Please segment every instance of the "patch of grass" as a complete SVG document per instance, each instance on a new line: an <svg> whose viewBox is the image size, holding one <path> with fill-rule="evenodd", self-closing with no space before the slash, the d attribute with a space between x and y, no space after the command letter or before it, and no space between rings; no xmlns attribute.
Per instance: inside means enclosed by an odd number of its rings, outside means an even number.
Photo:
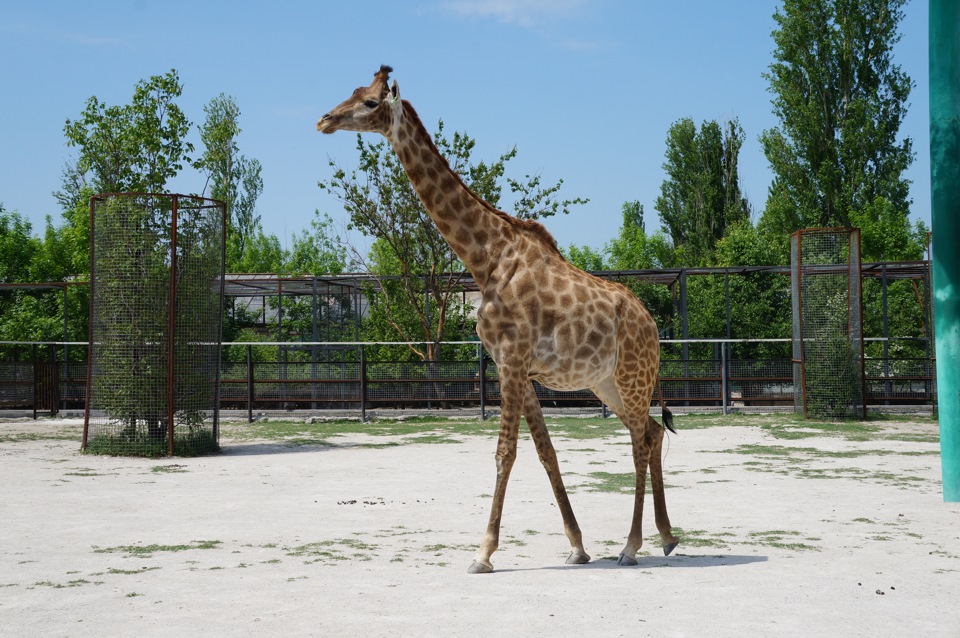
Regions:
<svg viewBox="0 0 960 638"><path fill-rule="evenodd" d="M155 466L151 468L151 472L156 473L185 473L189 471L185 466L178 464L173 464L169 465L161 465Z"/></svg>
<svg viewBox="0 0 960 638"><path fill-rule="evenodd" d="M41 432L39 433L31 432L29 433L10 433L0 435L0 444L7 443L14 443L51 440L70 441L78 441L79 437L74 434L68 434L56 432Z"/></svg>
<svg viewBox="0 0 960 638"><path fill-rule="evenodd" d="M78 587L85 585L101 585L105 583L102 581L89 581L85 579L74 579L76 580L71 580L64 584L51 581L39 581L33 584L36 587L49 587L55 589L60 589Z"/></svg>
<svg viewBox="0 0 960 638"><path fill-rule="evenodd" d="M423 547L422 551L428 553L438 556L446 552L450 552L454 551L459 552L468 552L476 548L474 546L462 544L456 545L434 544L432 545L428 545ZM515 541L505 541L501 544L505 545Z"/></svg>
<svg viewBox="0 0 960 638"><path fill-rule="evenodd" d="M154 566L150 567L144 566L140 569L131 570L127 570L112 568L108 568L107 573L111 574L126 575L142 574L148 571L158 570L161 569L159 566Z"/></svg>
<svg viewBox="0 0 960 638"><path fill-rule="evenodd" d="M632 472L619 473L605 472L600 472L592 472L588 475L597 481L586 486L589 491L596 492L612 492L617 493L636 490L636 474Z"/></svg>
<svg viewBox="0 0 960 638"><path fill-rule="evenodd" d="M122 432L115 434L99 434L89 438L84 453L94 455L130 456L154 458L168 456L167 441L163 438L153 438L144 432L128 434ZM174 456L192 457L211 454L219 451L219 445L212 431L196 427L179 427L174 436Z"/></svg>
<svg viewBox="0 0 960 638"><path fill-rule="evenodd" d="M720 453L738 454L754 456L761 458L780 458L798 456L804 456L808 458L830 458L834 459L847 458L858 458L876 456L926 456L939 455L939 451L934 450L926 451L903 451L872 448L874 449L860 449L841 451L830 451L812 447L793 447L776 445L754 444L741 444L735 448L720 450Z"/></svg>
<svg viewBox="0 0 960 638"><path fill-rule="evenodd" d="M798 537L802 536L801 532L782 530L771 530L769 531L751 532L748 535L752 541L765 546L795 551L820 551L820 548L801 541ZM820 539L811 537L803 539L812 542Z"/></svg>
<svg viewBox="0 0 960 638"><path fill-rule="evenodd" d="M130 545L105 548L101 548L94 546L94 553L118 553L123 554L127 557L150 558L156 553L163 552L176 552L200 549L202 550L219 548L223 541L216 540L204 540L200 541L193 541L189 544L173 545L161 545L157 544L143 545Z"/></svg>
<svg viewBox="0 0 960 638"><path fill-rule="evenodd" d="M592 472L587 475L596 482L587 484L577 487L582 487L592 492L629 493L633 493L636 488L636 475L634 471L620 473L604 472L600 471L598 472ZM645 483L645 494L652 494L652 481L648 480ZM668 483L664 483L664 490L677 489L680 487ZM576 488L572 487L567 490L573 492Z"/></svg>
<svg viewBox="0 0 960 638"><path fill-rule="evenodd" d="M300 421L273 420L257 422L230 429L230 438L244 440L260 439L287 442L307 441L312 445L334 445L327 439L350 434L361 434L388 437L415 437L420 434L429 437L424 440L413 438L406 442L448 443L447 437L455 435L488 435L496 432L496 425L478 420L456 420L433 417L415 417L401 420L383 419L365 422L353 420L342 420L319 423L308 423Z"/></svg>
<svg viewBox="0 0 960 638"><path fill-rule="evenodd" d="M286 556L306 558L305 563L309 564L321 562L355 560L366 561L373 560L370 554L378 547L356 539L336 539L309 543L284 549ZM355 550L349 556L347 550Z"/></svg>
<svg viewBox="0 0 960 638"><path fill-rule="evenodd" d="M140 597L144 596L144 594L136 592L132 592L127 594L126 595L127 598Z"/></svg>
<svg viewBox="0 0 960 638"><path fill-rule="evenodd" d="M705 530L688 530L674 526L671 531L673 535L680 539L680 547L699 547L728 548L731 544L729 539L737 538L735 534L728 532L720 532L712 533ZM647 544L658 547L662 544L659 534L649 536L647 540Z"/></svg>

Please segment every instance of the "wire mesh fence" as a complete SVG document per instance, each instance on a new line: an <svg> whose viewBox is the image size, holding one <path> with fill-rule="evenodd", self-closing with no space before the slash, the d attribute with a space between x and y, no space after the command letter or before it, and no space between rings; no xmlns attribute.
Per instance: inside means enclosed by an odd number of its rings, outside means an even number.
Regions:
<svg viewBox="0 0 960 638"><path fill-rule="evenodd" d="M862 417L866 415L861 280L860 231L854 228L808 229L798 231L791 236L793 327L793 356L795 368L795 406L803 415L824 418Z"/></svg>
<svg viewBox="0 0 960 638"><path fill-rule="evenodd" d="M331 350L309 362L285 360L281 351L289 347L306 347L302 343L273 345L233 343L222 346L251 353L241 361L221 360L219 408L252 418L256 415L297 415L354 414L364 417L367 409L406 410L458 410L483 414L500 403L497 367L475 343L459 343L462 349L472 348L476 357L469 361L400 362L379 360L362 355L346 360L340 351ZM794 409L793 363L789 355L791 339L761 341L733 340L693 341L687 344L696 359L682 359L683 341L662 340L661 376L665 398L670 406L709 411L761 411L769 409ZM60 370L58 408L82 410L86 400L86 344L71 343L71 361L63 362L63 344L29 344L18 346L19 358L0 361L0 414L11 410L41 412L36 402L36 366L55 361ZM910 339L871 340L871 346L889 346L890 358L866 358L866 403L887 411L928 410L936 404L936 386L933 375L934 361L920 357L898 357L895 353L917 349ZM603 410L601 402L588 391L561 392L534 385L544 408ZM366 343L340 344L357 354L367 351ZM327 344L317 345L320 352Z"/></svg>
<svg viewBox="0 0 960 638"><path fill-rule="evenodd" d="M215 451L218 446L220 336L223 296L224 206L221 202L190 196L158 194L111 194L91 197L91 279L89 368L83 446L87 452L126 455L196 455Z"/></svg>

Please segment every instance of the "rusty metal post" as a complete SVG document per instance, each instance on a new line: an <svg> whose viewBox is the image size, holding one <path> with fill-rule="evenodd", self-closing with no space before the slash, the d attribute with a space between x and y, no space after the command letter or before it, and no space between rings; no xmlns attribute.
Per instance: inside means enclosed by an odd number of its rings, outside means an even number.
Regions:
<svg viewBox="0 0 960 638"><path fill-rule="evenodd" d="M177 304L177 288L176 284L177 272L177 248L178 196L174 195L172 201L170 236L170 277L168 335L168 404L167 408L168 424L168 453L171 457L174 453L175 417L175 348L176 344L175 333L175 324Z"/></svg>

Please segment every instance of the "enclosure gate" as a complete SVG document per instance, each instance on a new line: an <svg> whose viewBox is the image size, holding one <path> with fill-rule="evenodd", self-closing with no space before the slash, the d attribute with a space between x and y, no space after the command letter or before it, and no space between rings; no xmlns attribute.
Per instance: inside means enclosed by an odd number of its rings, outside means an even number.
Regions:
<svg viewBox="0 0 960 638"><path fill-rule="evenodd" d="M50 412L52 416L59 411L59 383L60 379L59 370L60 363L55 361L35 361L34 366L34 419L37 412Z"/></svg>

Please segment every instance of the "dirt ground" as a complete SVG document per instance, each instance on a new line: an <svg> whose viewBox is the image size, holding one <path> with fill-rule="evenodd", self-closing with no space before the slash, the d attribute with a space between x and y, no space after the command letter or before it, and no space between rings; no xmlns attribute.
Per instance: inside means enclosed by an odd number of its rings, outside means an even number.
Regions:
<svg viewBox="0 0 960 638"><path fill-rule="evenodd" d="M873 422L861 427L811 427L778 416L710 418L680 416L664 451L668 507L681 544L673 556L662 557L649 508L644 530L651 536L636 567L618 567L615 562L630 524L632 467L627 436L618 425L555 426L554 441L592 563L582 566L564 566L568 547L547 479L528 436L522 439L506 500L500 549L493 557L495 574L466 574L485 525L494 481L495 424L417 426L310 435L310 424L279 433L263 424L224 424L221 455L197 458L120 458L79 454L80 421L0 421L0 634L14 636L732 636L960 636L960 505L942 503L936 422Z"/></svg>

